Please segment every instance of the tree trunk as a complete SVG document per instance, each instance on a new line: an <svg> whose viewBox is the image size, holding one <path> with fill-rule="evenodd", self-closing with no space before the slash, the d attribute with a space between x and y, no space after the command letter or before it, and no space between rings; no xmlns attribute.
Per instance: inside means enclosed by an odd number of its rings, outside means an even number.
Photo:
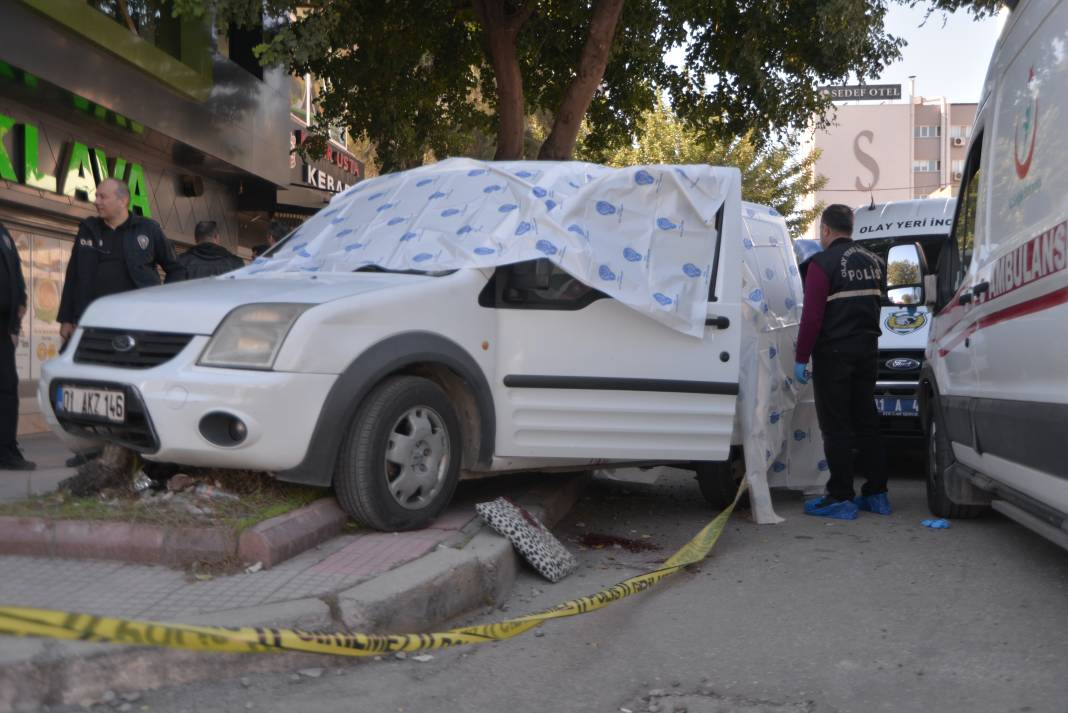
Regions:
<svg viewBox="0 0 1068 713"><path fill-rule="evenodd" d="M514 160L523 158L525 108L522 76L520 70L517 51L517 39L519 31L533 10L534 0L525 1L515 12L509 13L504 6L505 0L474 0L473 6L484 28L486 47L495 76L497 92L498 133L495 160Z"/></svg>
<svg viewBox="0 0 1068 713"><path fill-rule="evenodd" d="M555 114L553 126L538 155L538 160L568 160L573 153L582 121L603 78L625 0L597 0L586 42L583 48L577 73Z"/></svg>

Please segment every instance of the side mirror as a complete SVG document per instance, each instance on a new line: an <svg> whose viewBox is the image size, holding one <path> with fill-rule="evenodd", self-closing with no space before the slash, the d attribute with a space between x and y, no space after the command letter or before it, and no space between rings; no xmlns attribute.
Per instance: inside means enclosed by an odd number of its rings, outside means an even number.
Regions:
<svg viewBox="0 0 1068 713"><path fill-rule="evenodd" d="M924 294L925 298L924 302L927 307L934 308L937 300L937 274L929 274L924 276Z"/></svg>
<svg viewBox="0 0 1068 713"><path fill-rule="evenodd" d="M887 298L893 304L902 306L917 305L924 302L924 293L922 269L922 254L919 244L899 244L891 247L888 253L886 282L887 286Z"/></svg>

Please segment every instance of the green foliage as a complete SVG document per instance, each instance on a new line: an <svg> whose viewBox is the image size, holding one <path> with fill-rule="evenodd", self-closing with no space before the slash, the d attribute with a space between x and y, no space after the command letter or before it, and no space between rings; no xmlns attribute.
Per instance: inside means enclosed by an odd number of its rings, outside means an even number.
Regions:
<svg viewBox="0 0 1068 713"><path fill-rule="evenodd" d="M661 100L655 108L644 113L637 124L637 140L628 146L606 153L591 150L587 144L581 144L577 152L581 158L617 166L663 163L680 164L706 164L738 167L742 176L742 193L745 200L770 205L786 217L792 236L800 237L811 222L818 217L823 206L819 205L807 210L799 206L803 197L818 190L826 184L826 178L815 174L814 166L819 154L800 156L795 142L755 142L751 132L738 138L724 140L705 136L687 125Z"/></svg>
<svg viewBox="0 0 1068 713"><path fill-rule="evenodd" d="M874 77L899 56L903 41L885 34L884 21L890 0L782 0L778 2L737 2L733 0L626 0L611 45L610 59L587 112L584 141L588 151L606 153L629 143L645 110L654 104L657 91L667 91L678 116L710 139L729 141L741 135L758 146L777 132L798 130L830 106L817 87L855 77ZM470 0L175 0L176 13L213 16L220 25L256 23L261 16L283 19L269 22L267 40L260 50L260 60L301 74L309 72L327 82L318 107L327 124L344 127L373 143L383 172L416 165L428 155L482 154L493 142L498 111L515 111L498 105L498 82L489 60L485 30ZM580 62L596 0L478 0L521 20L514 33L525 114L558 114L569 85L585 70ZM931 0L932 7L948 10L967 5L979 16L993 11L994 1ZM670 49L686 45L683 67L668 66L664 58Z"/></svg>

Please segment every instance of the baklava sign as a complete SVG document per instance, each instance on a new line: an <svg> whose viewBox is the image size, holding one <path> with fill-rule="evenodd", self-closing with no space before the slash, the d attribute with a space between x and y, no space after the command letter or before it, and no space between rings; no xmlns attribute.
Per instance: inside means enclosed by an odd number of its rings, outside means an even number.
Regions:
<svg viewBox="0 0 1068 713"><path fill-rule="evenodd" d="M364 164L349 153L331 144L327 146L325 155L320 160L308 161L299 156L296 152L297 147L303 143L306 137L306 132L303 128L292 131L291 138L290 169L294 173L291 181L327 192L339 193L364 178ZM295 174L299 169L299 176Z"/></svg>

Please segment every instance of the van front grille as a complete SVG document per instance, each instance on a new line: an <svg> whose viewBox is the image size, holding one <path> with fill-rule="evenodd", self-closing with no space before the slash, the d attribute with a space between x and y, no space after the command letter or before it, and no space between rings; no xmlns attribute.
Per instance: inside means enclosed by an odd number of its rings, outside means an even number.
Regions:
<svg viewBox="0 0 1068 713"><path fill-rule="evenodd" d="M194 335L170 333L133 331L93 328L86 328L83 333L74 356L75 363L95 364L123 368L148 369L162 364L173 358L185 348Z"/></svg>

